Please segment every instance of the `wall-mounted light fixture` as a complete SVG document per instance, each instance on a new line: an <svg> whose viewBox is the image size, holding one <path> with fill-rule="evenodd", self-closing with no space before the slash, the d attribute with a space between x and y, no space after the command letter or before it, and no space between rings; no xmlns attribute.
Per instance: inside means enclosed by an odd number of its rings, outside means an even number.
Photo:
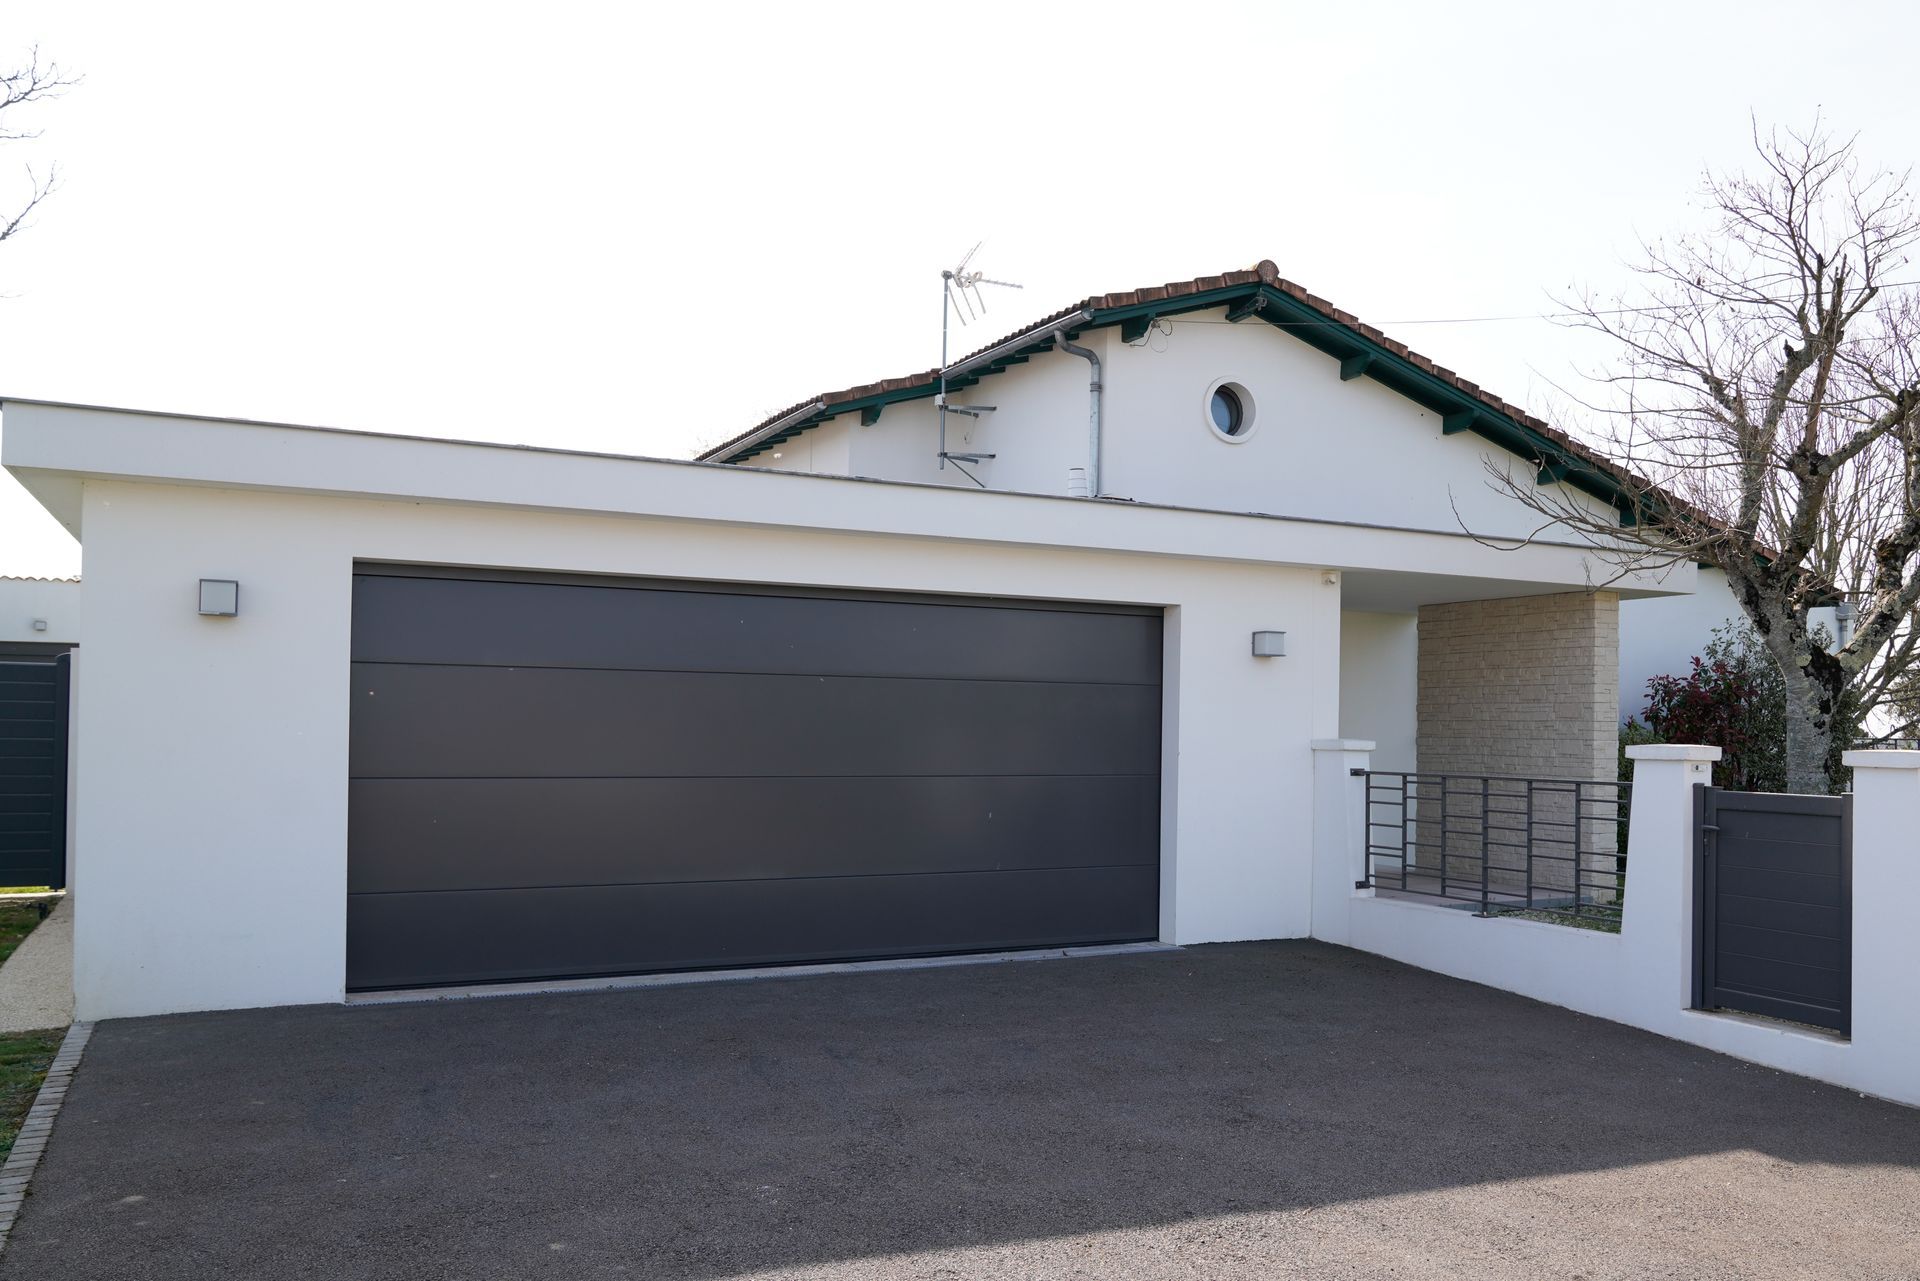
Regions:
<svg viewBox="0 0 1920 1281"><path fill-rule="evenodd" d="M1286 655L1285 642L1286 633L1282 631L1263 631L1252 632L1252 654L1256 657L1280 657Z"/></svg>
<svg viewBox="0 0 1920 1281"><path fill-rule="evenodd" d="M48 630L48 625L47 620L39 618L31 619L31 627L33 631L40 632L44 632Z"/></svg>
<svg viewBox="0 0 1920 1281"><path fill-rule="evenodd" d="M199 584L199 600L198 611L202 616L219 617L232 617L238 614L238 582L233 580L200 579Z"/></svg>

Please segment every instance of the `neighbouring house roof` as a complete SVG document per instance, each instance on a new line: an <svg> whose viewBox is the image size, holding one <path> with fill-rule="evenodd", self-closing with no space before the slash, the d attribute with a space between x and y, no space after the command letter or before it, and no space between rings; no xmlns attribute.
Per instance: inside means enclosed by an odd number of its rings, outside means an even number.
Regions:
<svg viewBox="0 0 1920 1281"><path fill-rule="evenodd" d="M23 575L0 575L0 581L13 582L71 583L77 583L81 581L78 576L68 577L50 577Z"/></svg>
<svg viewBox="0 0 1920 1281"><path fill-rule="evenodd" d="M1126 341L1137 341L1159 317L1226 305L1230 320L1265 320L1340 361L1341 379L1369 377L1442 416L1444 433L1471 431L1541 467L1541 481L1560 480L1615 506L1628 524L1661 507L1680 508L1679 502L1597 451L1407 347L1278 274L1276 264L1264 259L1253 268L1131 291L1093 296L1034 323L949 364L948 390L969 386L1054 347L1053 331L1063 328L1069 335L1118 324ZM702 462L741 463L840 413L861 411L864 423L873 424L888 403L933 397L939 389L940 369L824 393L780 411L748 431L697 456Z"/></svg>

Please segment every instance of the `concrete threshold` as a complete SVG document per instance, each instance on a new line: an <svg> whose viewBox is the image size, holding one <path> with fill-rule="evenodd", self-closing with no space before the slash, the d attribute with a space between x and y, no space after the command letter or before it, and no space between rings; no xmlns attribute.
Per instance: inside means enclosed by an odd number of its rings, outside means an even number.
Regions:
<svg viewBox="0 0 1920 1281"><path fill-rule="evenodd" d="M767 979L805 978L826 975L927 969L1027 961L1125 955L1183 950L1177 945L1147 942L1062 948L1028 949L1003 952L742 968L563 980L546 980L406 989L348 994L345 1003L352 1006L404 1004L452 1000L637 989Z"/></svg>

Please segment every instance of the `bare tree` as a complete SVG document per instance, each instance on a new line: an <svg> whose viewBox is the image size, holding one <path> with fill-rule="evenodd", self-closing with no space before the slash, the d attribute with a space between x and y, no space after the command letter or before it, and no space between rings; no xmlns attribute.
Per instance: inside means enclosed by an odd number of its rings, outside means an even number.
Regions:
<svg viewBox="0 0 1920 1281"><path fill-rule="evenodd" d="M1496 472L1494 483L1559 525L1578 531L1628 567L1693 560L1720 567L1786 683L1788 786L1797 791L1828 791L1827 763L1848 707L1863 715L1886 702L1914 667L1920 585L1920 301L1907 259L1920 234L1907 172L1863 171L1852 138L1837 139L1817 123L1810 133L1754 133L1759 165L1751 174L1705 177L1710 226L1705 233L1643 246L1635 293L1611 300L1585 295L1570 304L1575 325L1602 335L1616 346L1617 364L1595 376L1598 393L1581 401L1597 421L1592 433L1624 466L1614 474L1630 495L1616 514L1578 500L1567 490ZM1843 644L1823 646L1808 611L1839 600L1850 606L1854 623Z"/></svg>
<svg viewBox="0 0 1920 1281"><path fill-rule="evenodd" d="M56 62L42 62L36 48L29 51L26 65L0 72L0 143L29 140L38 136L38 131L19 128L20 108L60 96L64 91L79 83L78 77L65 73ZM0 243L19 232L34 209L54 191L58 182L58 166L50 164L43 175L27 167L28 194L25 202L10 214L0 213Z"/></svg>

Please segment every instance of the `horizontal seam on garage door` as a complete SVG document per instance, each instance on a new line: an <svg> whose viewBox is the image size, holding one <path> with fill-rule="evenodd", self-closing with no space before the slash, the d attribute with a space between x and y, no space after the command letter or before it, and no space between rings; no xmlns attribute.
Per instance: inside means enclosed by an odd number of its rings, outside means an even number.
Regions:
<svg viewBox="0 0 1920 1281"><path fill-rule="evenodd" d="M660 592L720 597L737 596L803 600L840 600L865 603L923 605L952 608L979 608L1132 617L1163 617L1166 605L1111 601L1082 601L809 586L800 584L761 583L703 579L666 579L608 573L582 573L456 568L355 561L354 578L414 579Z"/></svg>
<svg viewBox="0 0 1920 1281"><path fill-rule="evenodd" d="M349 781L402 781L415 782L460 781L558 782L571 781L692 781L780 780L784 779L803 780L941 779L1034 778L1057 779L1090 778L1160 778L1156 770L1091 773L1030 772L1014 773L967 773L945 772L906 774L874 773L786 773L717 774L713 773L669 774L662 773L597 775L564 774L552 775L349 775Z"/></svg>
<svg viewBox="0 0 1920 1281"><path fill-rule="evenodd" d="M910 681L1022 685L1049 685L1116 686L1143 688L1161 688L1162 680L1106 680L1051 678L974 677L856 672L823 672L798 670L656 667L632 667L605 665L513 662L436 662L422 660L355 658L352 663L357 666L432 668L462 668L478 670L509 670L619 672L705 676L779 677L828 680L873 681Z"/></svg>
<svg viewBox="0 0 1920 1281"><path fill-rule="evenodd" d="M349 890L349 897L384 897L425 894L514 893L618 887L639 887L773 883L875 879L907 880L916 878L990 874L1015 875L1158 867L1158 857L1137 862L1037 867L950 869L922 872L887 872L668 880L588 882L561 885L445 887L427 890Z"/></svg>

